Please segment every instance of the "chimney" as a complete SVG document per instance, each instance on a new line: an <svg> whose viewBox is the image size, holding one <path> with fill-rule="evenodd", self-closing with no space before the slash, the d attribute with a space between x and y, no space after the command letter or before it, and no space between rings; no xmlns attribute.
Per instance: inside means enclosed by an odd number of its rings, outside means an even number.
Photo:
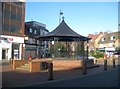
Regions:
<svg viewBox="0 0 120 89"><path fill-rule="evenodd" d="M104 34L108 34L108 32L104 32Z"/></svg>
<svg viewBox="0 0 120 89"><path fill-rule="evenodd" d="M100 32L100 34L103 34L103 32Z"/></svg>

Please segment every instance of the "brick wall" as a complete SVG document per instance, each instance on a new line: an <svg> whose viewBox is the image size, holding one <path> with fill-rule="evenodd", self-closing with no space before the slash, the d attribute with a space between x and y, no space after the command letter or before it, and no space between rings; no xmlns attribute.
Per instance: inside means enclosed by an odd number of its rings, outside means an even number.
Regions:
<svg viewBox="0 0 120 89"><path fill-rule="evenodd" d="M81 61L79 60L54 60L53 62L53 66L54 70L63 70L76 68L80 68L81 66Z"/></svg>
<svg viewBox="0 0 120 89"><path fill-rule="evenodd" d="M81 60L53 60L53 66L54 70L65 70L77 68L82 68L82 66L81 62L82 64ZM88 64L85 66L90 67L94 66L94 61L90 60L88 60L87 63Z"/></svg>
<svg viewBox="0 0 120 89"><path fill-rule="evenodd" d="M30 72L39 72L40 70L40 62L30 62Z"/></svg>
<svg viewBox="0 0 120 89"><path fill-rule="evenodd" d="M13 60L13 69L16 69L16 67L19 67L24 64L29 62L29 60Z"/></svg>

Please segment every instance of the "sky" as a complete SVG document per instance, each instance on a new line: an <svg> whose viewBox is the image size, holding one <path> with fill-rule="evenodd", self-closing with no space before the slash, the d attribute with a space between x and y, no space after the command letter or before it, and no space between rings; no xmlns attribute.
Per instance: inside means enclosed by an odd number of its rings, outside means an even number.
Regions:
<svg viewBox="0 0 120 89"><path fill-rule="evenodd" d="M25 22L32 21L30 20L36 21L41 23L46 24L46 27L50 32L56 28L59 24L59 17L60 10L62 10L65 22L67 23L70 28L76 32L81 35L86 36L89 34L99 33L101 31L108 31L113 32L118 31L118 2L26 2L26 5Z"/></svg>

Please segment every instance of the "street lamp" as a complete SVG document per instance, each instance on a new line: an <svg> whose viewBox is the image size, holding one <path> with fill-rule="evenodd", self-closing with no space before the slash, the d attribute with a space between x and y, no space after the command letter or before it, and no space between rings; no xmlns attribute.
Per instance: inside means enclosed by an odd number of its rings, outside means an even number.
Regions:
<svg viewBox="0 0 120 89"><path fill-rule="evenodd" d="M88 61L88 56L89 50L88 52L89 48L89 44L87 40L87 59Z"/></svg>

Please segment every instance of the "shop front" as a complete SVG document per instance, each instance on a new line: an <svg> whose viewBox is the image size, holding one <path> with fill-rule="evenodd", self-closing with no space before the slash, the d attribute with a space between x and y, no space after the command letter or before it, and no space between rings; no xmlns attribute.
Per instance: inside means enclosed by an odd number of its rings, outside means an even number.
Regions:
<svg viewBox="0 0 120 89"><path fill-rule="evenodd" d="M10 36L4 35L0 35L0 60L5 61L5 60L9 60L11 58L17 59L21 59L22 57L21 58L22 54L22 46L24 43L24 37L20 37Z"/></svg>

